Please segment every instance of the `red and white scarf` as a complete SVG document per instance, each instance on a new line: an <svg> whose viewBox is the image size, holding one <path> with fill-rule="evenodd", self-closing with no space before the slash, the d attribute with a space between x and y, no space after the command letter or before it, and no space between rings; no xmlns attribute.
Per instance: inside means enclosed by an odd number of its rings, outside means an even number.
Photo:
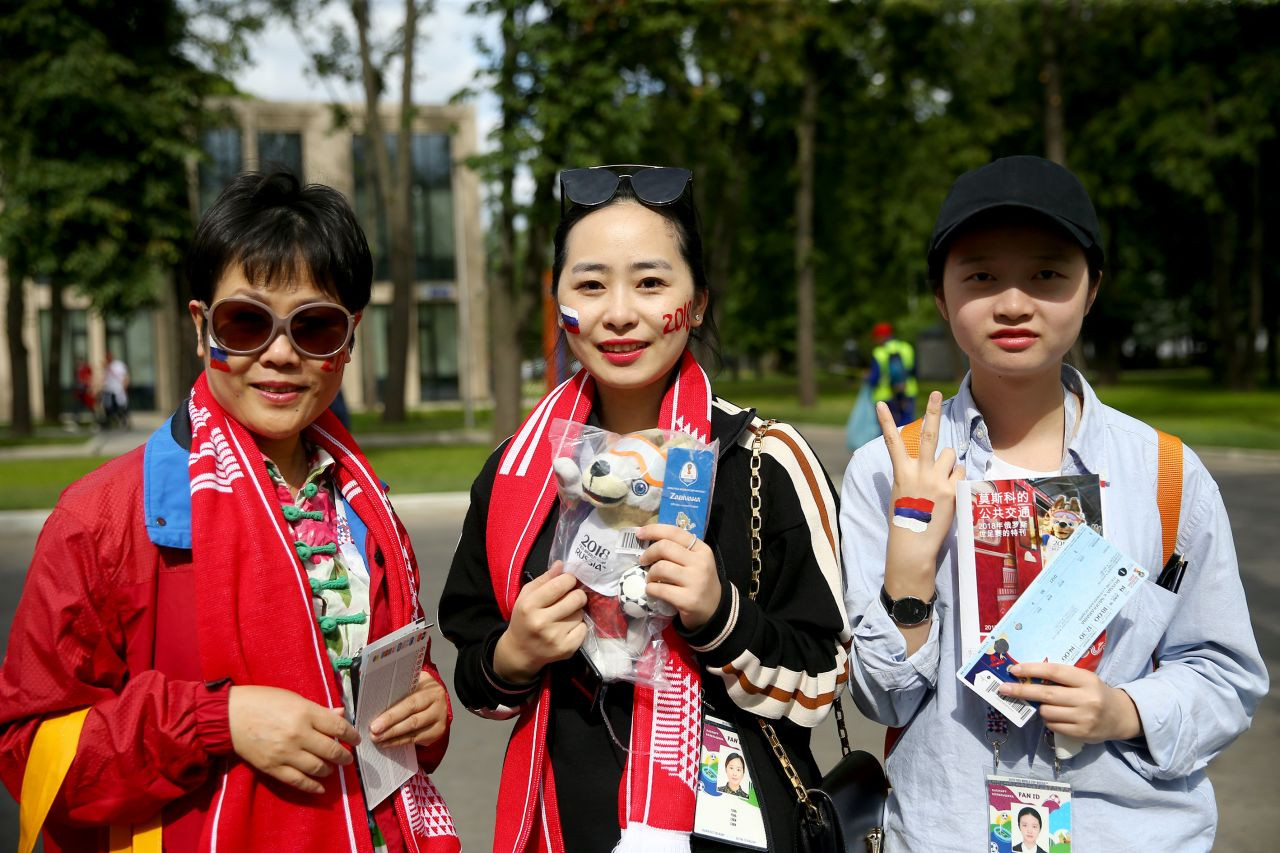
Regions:
<svg viewBox="0 0 1280 853"><path fill-rule="evenodd" d="M670 627L663 636L670 652L664 671L669 686L658 690L637 686L634 691L629 756L619 793L620 851L687 851L694 818L696 768L701 725L701 684L692 650ZM495 479L487 522L487 554L494 591L504 618L509 619L522 583L523 568L539 532L551 510L556 494L552 471L554 451L547 438L549 424L560 418L584 424L592 407L595 383L583 369L543 398L507 445ZM494 851L564 851L553 779L546 744L551 701L549 675L544 673L538 699L524 707L508 745L500 783ZM701 441L710 443L710 381L687 350L662 401L658 427L686 432Z"/></svg>
<svg viewBox="0 0 1280 853"><path fill-rule="evenodd" d="M224 412L201 374L188 402L192 433L189 467L192 508L192 553L196 582L197 622L202 676L209 682L230 678L233 684L272 686L290 690L320 705L342 711L341 690L314 617L312 595L262 455L248 430ZM366 809L355 765L338 766L320 795L301 793L234 759L227 764L210 807L201 846L205 850L276 849L373 851ZM418 572L405 536L369 464L339 420L327 409L306 431L307 438L333 455L338 486L386 558L381 572L390 612L370 620L370 640L418 616ZM446 804L422 769L392 799L406 850L451 853L461 848Z"/></svg>

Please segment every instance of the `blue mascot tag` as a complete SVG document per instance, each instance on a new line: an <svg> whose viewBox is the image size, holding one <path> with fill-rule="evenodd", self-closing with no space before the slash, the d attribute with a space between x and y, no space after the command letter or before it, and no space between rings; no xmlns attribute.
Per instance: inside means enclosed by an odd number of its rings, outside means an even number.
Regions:
<svg viewBox="0 0 1280 853"><path fill-rule="evenodd" d="M668 450L665 480L658 518L658 523L674 525L691 532L699 538L705 538L706 526L715 474L716 456L714 450L685 447L674 447Z"/></svg>

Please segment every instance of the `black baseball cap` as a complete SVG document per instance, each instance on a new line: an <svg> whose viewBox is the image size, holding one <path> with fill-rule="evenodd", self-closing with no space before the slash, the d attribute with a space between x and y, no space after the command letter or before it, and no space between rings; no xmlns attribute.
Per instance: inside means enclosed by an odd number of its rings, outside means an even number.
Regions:
<svg viewBox="0 0 1280 853"><path fill-rule="evenodd" d="M1097 216L1087 192L1077 177L1063 166L1041 157L1020 155L999 159L963 174L956 180L941 207L929 245L928 260L931 271L941 265L948 242L961 227L979 215L999 209L1025 209L1052 220L1081 244L1091 262L1102 265L1103 249Z"/></svg>

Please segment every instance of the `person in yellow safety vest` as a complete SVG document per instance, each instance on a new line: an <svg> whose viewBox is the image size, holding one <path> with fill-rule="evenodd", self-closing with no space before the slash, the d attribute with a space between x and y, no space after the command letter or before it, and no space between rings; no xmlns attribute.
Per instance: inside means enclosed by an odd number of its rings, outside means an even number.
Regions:
<svg viewBox="0 0 1280 853"><path fill-rule="evenodd" d="M897 425L904 425L914 420L915 403L918 392L914 348L911 344L894 338L892 325L886 322L876 323L872 333L875 345L867 381L875 401L886 401Z"/></svg>

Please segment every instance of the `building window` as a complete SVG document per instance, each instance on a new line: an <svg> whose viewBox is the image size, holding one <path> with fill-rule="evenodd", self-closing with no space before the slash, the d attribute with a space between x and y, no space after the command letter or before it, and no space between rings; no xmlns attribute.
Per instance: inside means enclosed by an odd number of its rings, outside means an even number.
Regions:
<svg viewBox="0 0 1280 853"><path fill-rule="evenodd" d="M423 401L459 399L458 330L458 312L456 303L420 303L418 307L418 343L420 396Z"/></svg>
<svg viewBox="0 0 1280 853"><path fill-rule="evenodd" d="M154 411L156 403L156 364L154 330L154 311L139 311L126 318L110 316L106 321L106 342L108 351L124 362L129 371L128 397L130 410Z"/></svg>
<svg viewBox="0 0 1280 853"><path fill-rule="evenodd" d="M259 168L265 172L277 169L287 170L304 182L302 154L302 138L300 133L290 132L259 132L257 136Z"/></svg>
<svg viewBox="0 0 1280 853"><path fill-rule="evenodd" d="M364 317L358 328L358 332L361 336L360 347L363 353L361 362L365 404L368 407L382 402L389 368L389 347L390 309L388 305L369 304L364 311Z"/></svg>
<svg viewBox="0 0 1280 853"><path fill-rule="evenodd" d="M78 401L75 396L75 378L81 362L89 363L89 352L87 327L88 317L85 310L68 308L64 310L63 332L61 346L61 360L58 385L61 393L61 412L79 414ZM40 309L38 322L42 355L52 352L52 318L50 309ZM46 355L42 360L42 371L47 382L50 367L49 360Z"/></svg>
<svg viewBox="0 0 1280 853"><path fill-rule="evenodd" d="M452 189L452 164L450 152L451 140L449 134L415 134L412 141L412 168L413 172L411 205L413 218L416 268L416 277L420 280L452 280L455 275L454 209Z"/></svg>
<svg viewBox="0 0 1280 853"><path fill-rule="evenodd" d="M201 133L201 146L206 155L199 165L199 197L201 214L207 211L225 187L241 172L243 164L241 137L241 131L235 128L208 129Z"/></svg>
<svg viewBox="0 0 1280 853"><path fill-rule="evenodd" d="M455 275L455 251L453 217L451 142L448 133L414 134L411 143L410 217L413 236L416 280L452 280ZM376 186L375 165L365 149L365 136L355 135L352 141L352 154L356 212L366 231L374 256L376 280L390 279L386 220ZM389 133L386 137L389 155L394 163L397 145L397 137Z"/></svg>

